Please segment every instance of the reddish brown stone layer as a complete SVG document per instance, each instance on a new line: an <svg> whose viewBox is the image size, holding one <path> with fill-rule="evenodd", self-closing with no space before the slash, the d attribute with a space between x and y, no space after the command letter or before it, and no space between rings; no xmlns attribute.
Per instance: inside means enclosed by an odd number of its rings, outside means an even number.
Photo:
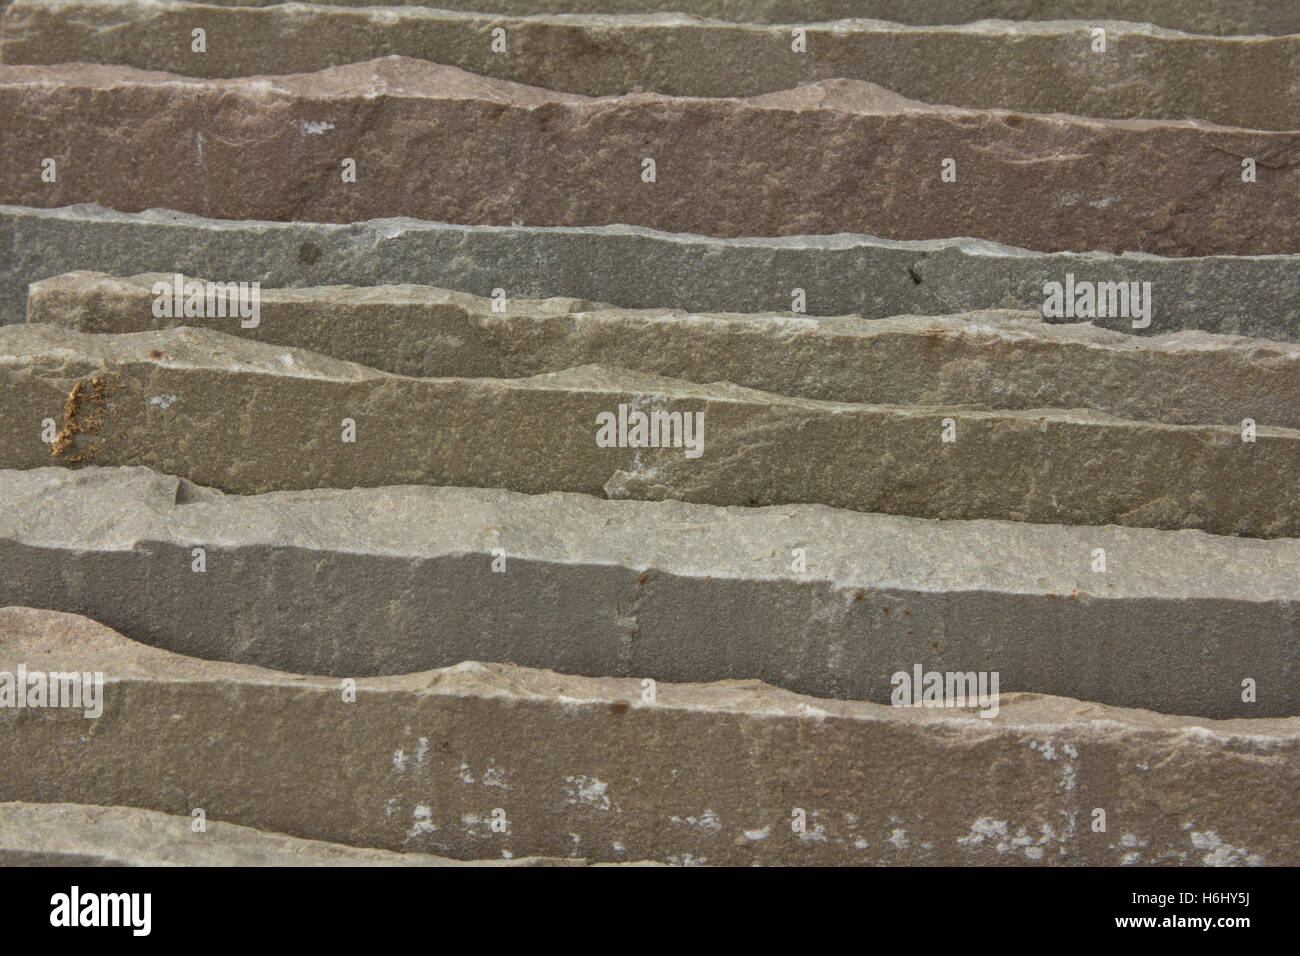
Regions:
<svg viewBox="0 0 1300 956"><path fill-rule="evenodd" d="M525 87L419 61L388 58L314 73L274 78L198 81L114 66L0 67L0 202L49 207L92 200L126 211L163 207L221 218L340 222L399 215L459 223L551 225L632 224L724 236L856 232L903 239L973 235L1042 250L1140 250L1171 256L1300 252L1300 132L1274 133L1161 121L1109 121L929 107L861 82L833 81L745 100L672 98L649 94L596 99ZM1256 159L1258 182L1241 182L1242 157ZM41 181L44 157L57 161L57 182ZM939 181L945 158L956 160L957 182ZM356 182L343 182L344 160L356 161ZM647 157L655 161L655 183L642 180Z"/></svg>

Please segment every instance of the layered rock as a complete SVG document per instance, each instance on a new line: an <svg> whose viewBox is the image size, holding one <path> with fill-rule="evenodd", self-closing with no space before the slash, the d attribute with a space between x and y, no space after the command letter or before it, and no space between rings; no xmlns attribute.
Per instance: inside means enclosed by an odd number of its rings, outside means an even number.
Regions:
<svg viewBox="0 0 1300 956"><path fill-rule="evenodd" d="M306 72L391 54L418 58L531 85L595 96L648 90L689 97L753 96L827 79L867 80L913 99L975 108L1147 119L1195 119L1249 128L1294 129L1300 116L1300 93L1285 83L1256 82L1254 78L1295 76L1300 70L1300 37L1221 37L1190 35L1146 25L1111 21L982 22L961 26L911 26L872 20L784 25L728 23L675 14L604 16L578 15L508 16L407 6L377 8L295 4L260 7L231 7L146 0L13 0L2 22L0 57L7 63L105 62L191 75L224 77ZM205 30L204 51L194 51L193 30ZM1104 47L1094 31L1104 29Z"/></svg>
<svg viewBox="0 0 1300 956"><path fill-rule="evenodd" d="M304 838L469 859L581 855L600 862L644 858L679 864L978 864L1001 863L1294 865L1300 858L1294 791L1300 784L1300 720L1212 721L1163 716L1038 695L1002 694L996 718L979 718L975 709L893 707L801 697L754 682L649 686L635 679L570 677L517 667L469 663L438 671L356 681L354 700L338 681L183 658L137 644L83 618L8 608L0 616L0 667L103 673L103 716L92 720L75 708L0 709L0 797L11 800L75 800L137 807L187 817L200 808L210 818ZM1101 809L1106 830L1093 830Z"/></svg>
<svg viewBox="0 0 1300 956"><path fill-rule="evenodd" d="M1286 716L1300 712L1297 600L1300 542L1247 540L1186 532L988 522L936 522L811 507L720 508L679 503L615 502L564 494L527 496L494 490L407 487L228 496L143 469L97 469L0 472L0 601L87 614L142 642L195 656L343 677L411 672L477 658L577 673L688 682L754 677L802 693L889 702L899 671L998 672L1002 689L1049 693L1165 712L1223 717Z"/></svg>
<svg viewBox="0 0 1300 956"><path fill-rule="evenodd" d="M298 347L402 375L515 378L595 363L700 383L720 381L790 395L835 401L909 405L966 404L996 408L1087 407L1124 417L1187 424L1240 424L1245 418L1289 428L1300 428L1300 346L1197 332L1142 339L1086 325L1051 325L1032 313L993 311L941 317L819 318L786 315L694 314L676 310L620 310L572 299L496 300L431 287L405 286L257 289L257 315L241 316L235 288L161 273L119 278L95 273L72 273L31 284L27 320L91 333L122 333L185 326L203 327L275 345ZM173 304L215 286L219 315L185 314Z"/></svg>
<svg viewBox="0 0 1300 956"><path fill-rule="evenodd" d="M353 224L230 222L153 209L134 216L92 206L45 209L0 206L0 241L10 254L0 259L0 324L23 321L28 283L81 268L125 275L150 271L181 272L219 280L260 281L264 287L399 283L438 285L486 296L498 288L511 297L575 296L632 308L682 308L698 312L769 312L790 309L797 288L810 315L856 314L869 318L908 314L943 314L987 308L1042 310L1047 282L1151 282L1151 332L1196 329L1293 341L1300 339L1300 288L1294 280L1300 259L1284 255L1166 259L1147 255L1039 254L973 239L894 241L856 235L717 239L627 227L469 227L398 218ZM1091 321L1132 333L1132 319L1122 316Z"/></svg>
<svg viewBox="0 0 1300 956"><path fill-rule="evenodd" d="M988 19L1033 20L1048 16L1072 19L1104 19L1154 23L1168 28L1208 34L1300 34L1300 11L1288 0L1257 0L1245 5L1236 0L1004 0L438 0L441 8L519 15L542 13L655 13L671 8L694 16L737 21L785 24L867 17L903 23L945 25ZM273 0L208 0L219 6L268 6ZM338 6L368 6L367 0L322 0ZM415 0L403 0L389 5L423 5Z"/></svg>
<svg viewBox="0 0 1300 956"><path fill-rule="evenodd" d="M492 866L580 865L585 861L568 859L481 860L472 863L421 853L399 853L296 838L217 821L204 820L201 830L196 829L196 818L125 807L94 806L71 803L8 803L0 803L0 866L441 866Z"/></svg>
<svg viewBox="0 0 1300 956"><path fill-rule="evenodd" d="M800 502L930 518L995 518L1047 523L1123 525L1269 537L1300 534L1300 432L1253 420L1237 426L1175 425L1128 420L1085 409L988 410L968 407L849 404L778 395L723 383L697 384L595 365L520 379L402 377L309 352L192 328L98 336L44 325L0 327L0 432L14 437L0 451L0 468L29 468L49 464L143 465L236 493L313 488L424 484L504 488L534 494L557 490L654 500L668 498L719 505L768 505Z"/></svg>
<svg viewBox="0 0 1300 956"><path fill-rule="evenodd" d="M652 94L596 99L517 85L399 56L277 78L198 81L118 66L0 66L0 127L8 132L0 160L0 200L44 207L92 200L126 211L158 206L229 219L352 221L398 214L470 224L595 225L615 222L723 236L861 232L899 239L970 235L1046 250L1135 250L1171 256L1300 252L1300 133L1250 131L1190 123L977 112L914 103L867 83L836 80L746 100L675 98ZM1255 160L1258 182L1241 182L1243 156ZM948 159L955 162L956 182L941 182ZM47 158L54 160L58 179L46 182Z"/></svg>

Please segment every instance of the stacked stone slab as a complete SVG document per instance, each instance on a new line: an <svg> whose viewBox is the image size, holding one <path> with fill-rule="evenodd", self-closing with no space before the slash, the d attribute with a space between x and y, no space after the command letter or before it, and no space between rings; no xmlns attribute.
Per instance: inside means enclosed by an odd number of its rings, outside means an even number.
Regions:
<svg viewBox="0 0 1300 956"><path fill-rule="evenodd" d="M0 490L13 507L0 528L0 601L85 614L150 644L194 656L339 677L407 673L473 659L516 663L574 674L645 677L686 683L750 677L809 695L890 702L892 676L918 662L941 672L999 671L1002 685L1167 712L1221 717L1295 714L1299 699L1293 635L1300 552L1294 539L1267 541L1184 532L982 521L931 521L810 506L725 508L676 502L599 501L594 496L415 486L229 496L146 468L0 470ZM1244 679L1259 683L1259 701L1241 702ZM1106 553L1107 573L1093 571L1096 548ZM808 555L804 571L791 566L797 548ZM195 547L202 550L204 573L194 573Z"/></svg>
<svg viewBox="0 0 1300 956"><path fill-rule="evenodd" d="M1042 17L1048 5L1055 16L1073 19L1099 19L1154 23L1169 28L1204 34L1300 34L1300 13L1289 0L1160 0L1032 0L671 0L547 0L441 0L440 7L450 10L468 10L515 15L542 13L656 13L670 5L691 16L755 23L792 23L800 21L825 21L863 17L908 24L961 24L984 19L1029 20ZM271 6L270 0L210 0L215 6ZM325 0L337 6L370 6L362 0ZM420 6L405 0L390 6Z"/></svg>
<svg viewBox="0 0 1300 956"><path fill-rule="evenodd" d="M761 25L707 20L677 14L504 16L403 6L383 8L304 4L245 7L148 0L12 0L0 26L0 58L6 63L55 64L90 60L195 76L228 77L310 72L394 53L533 86L594 97L649 90L686 97L742 97L775 92L818 81L867 81L914 100L1021 113L1072 113L1123 119L1197 119L1249 129L1295 129L1300 93L1286 83L1242 83L1244 76L1293 76L1300 68L1300 36L1226 38L1185 34L1148 25L1106 21L986 22L939 28L866 20ZM206 51L197 53L189 39L195 29L205 30ZM1105 31L1105 52L1098 50L1097 28Z"/></svg>
<svg viewBox="0 0 1300 956"><path fill-rule="evenodd" d="M400 853L290 837L227 823L213 822L200 839L194 838L193 819L129 807L50 803L0 803L0 865L23 866L429 866L439 867L580 865L586 861L563 858L538 858L462 861L416 852Z"/></svg>
<svg viewBox="0 0 1300 956"><path fill-rule="evenodd" d="M103 672L103 705L115 718L77 747L59 746L87 723L82 712L64 709L48 720L11 710L0 712L0 789L19 800L125 805L186 818L197 808L214 819L304 839L467 858L585 855L590 861L619 862L646 857L677 864L751 864L1229 863L1293 865L1300 859L1294 803L1286 799L1300 783L1300 722L1293 718L1215 721L1163 716L1038 695L1004 695L997 716L801 697L751 681L657 685L651 705L639 680L576 677L512 666L469 662L442 670L356 681L356 701L346 703L338 681L181 657L139 644L85 619L21 609L0 610L0 668L38 658L49 669ZM1112 832L1092 832L1091 810L1106 806ZM1150 812L1153 788L1178 808L1168 815ZM801 834L789 824L800 811L808 822Z"/></svg>
<svg viewBox="0 0 1300 956"><path fill-rule="evenodd" d="M489 297L499 288L509 300L569 296L632 308L678 308L697 312L790 313L797 292L808 315L882 317L912 314L936 315L997 308L1041 312L1046 282L1152 283L1150 326L1134 330L1132 317L1096 317L1095 324L1135 334L1194 329L1300 342L1300 258L1290 255L1165 258L1145 254L1043 253L972 239L897 241L854 235L724 239L627 227L483 227L394 218L351 224L215 220L161 209L127 215L90 204L50 209L0 206L0 241L10 254L0 259L0 324L24 321L29 283L83 268L124 276L161 270L221 281L260 280L265 288L327 285L340 282L366 286L392 283L440 286ZM1068 317L1048 321L1087 321Z"/></svg>
<svg viewBox="0 0 1300 956"><path fill-rule="evenodd" d="M99 336L36 324L0 328L0 386L7 395L0 426L13 439L0 450L0 468L29 468L47 464L145 465L236 494L307 488L424 484L503 488L532 494L567 491L612 497L754 506L801 503L929 518L994 519L1211 531L1260 537L1300 535L1300 431L1253 421L1249 427L1136 422L1085 409L988 410L958 405L864 405L782 396L723 383L697 384L595 365L521 379L405 378L297 349L280 348L198 328Z"/></svg>
<svg viewBox="0 0 1300 956"><path fill-rule="evenodd" d="M1300 245L1300 95L1300 13L1283 1L1069 0L1046 15L1034 0L601 0L449 0L448 5L141 0L11 0L0 18L0 647L0 863L215 865L893 864L1294 865L1300 861Z"/></svg>
<svg viewBox="0 0 1300 956"><path fill-rule="evenodd" d="M1134 251L1173 255L1300 253L1300 132L1230 128L1189 121L1126 121L929 106L855 80L834 80L747 99L705 99L648 94L594 98L522 86L398 56L311 73L269 78L195 81L124 67L72 64L59 67L0 66L0 125L14 130L0 158L0 202L39 206L98 201L129 211L159 206L230 219L349 221L396 215L474 224L587 225L622 223L723 236L856 232L903 240L968 235L1049 251ZM437 162L412 163L407 156L432 149ZM1243 158L1254 163L1254 183L1241 182Z"/></svg>
<svg viewBox="0 0 1300 956"><path fill-rule="evenodd" d="M1047 325L1037 313L987 310L928 317L903 315L869 322L857 316L819 317L787 314L688 313L681 310L620 309L571 298L495 300L439 288L413 285L260 290L257 318L240 317L237 296L221 285L222 316L155 315L154 302L165 292L202 280L162 273L123 277L92 273L69 273L29 284L26 320L89 333L132 333L189 326L206 328L273 345L300 348L402 376L517 379L587 365L614 367L697 383L725 382L784 395L843 402L897 405L975 405L1002 409L1091 408L1125 418L1183 424L1239 424L1245 418L1289 429L1300 428L1300 346L1248 337L1187 332L1140 339L1087 324Z"/></svg>

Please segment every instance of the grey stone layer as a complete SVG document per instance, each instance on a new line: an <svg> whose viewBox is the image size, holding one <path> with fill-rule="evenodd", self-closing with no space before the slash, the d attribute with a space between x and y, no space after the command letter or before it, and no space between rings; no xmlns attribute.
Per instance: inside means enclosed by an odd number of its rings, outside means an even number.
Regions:
<svg viewBox="0 0 1300 956"><path fill-rule="evenodd" d="M1218 717L1295 715L1300 706L1300 543L1109 527L1043 526L1009 522L936 522L807 506L723 508L678 503L607 501L571 494L528 496L494 490L400 487L234 496L141 468L0 471L0 601L88 615L137 640L183 654L344 678L410 672L475 659L541 667L576 674L692 682L752 678L808 694L889 702L897 671L998 671L1001 690L1079 696L1104 703ZM1241 700L1246 679L1258 683L1257 703ZM204 548L205 571L194 572L195 548ZM805 549L806 571L795 570L795 549ZM1105 553L1105 572L1094 571L1097 548Z"/></svg>
<svg viewBox="0 0 1300 956"><path fill-rule="evenodd" d="M144 465L238 494L292 489L420 484L503 488L528 493L568 491L611 497L755 506L803 502L928 518L991 518L1060 524L1115 524L1263 537L1300 536L1300 431L1258 423L1251 441L1243 426L1173 425L1124 419L1086 409L986 410L957 405L913 406L839 403L772 394L723 383L699 384L594 365L520 379L402 377L305 351L189 328L117 335L85 334L45 325L0 327L0 433L9 439L0 449L0 467L27 468L48 464ZM663 416L637 437L632 414Z"/></svg>
<svg viewBox="0 0 1300 956"><path fill-rule="evenodd" d="M466 862L422 853L400 853L297 838L209 819L204 832L193 832L194 818L126 807L60 803L0 802L0 866L379 866L519 866L582 865L583 860L534 858Z"/></svg>
<svg viewBox="0 0 1300 956"><path fill-rule="evenodd" d="M696 312L770 312L790 309L794 287L805 290L809 315L856 314L869 319L908 314L944 314L991 308L1042 311L1045 282L1064 282L1068 272L1087 282L1151 281L1154 306L1149 333L1194 329L1300 342L1300 257L1283 255L1170 259L1140 254L1044 254L974 239L895 241L857 235L719 239L630 227L476 227L400 219L338 224L214 220L160 209L130 215L88 204L45 210L0 205L0 324L24 321L28 283L80 269L123 275L150 272L179 272L221 281L260 281L265 288L400 283L441 286L487 297L500 287L512 298L573 297L631 308L676 308ZM1135 333L1130 319L1104 319L1097 324Z"/></svg>
<svg viewBox="0 0 1300 956"><path fill-rule="evenodd" d="M1220 38L1114 21L981 22L962 26L913 26L868 19L807 25L807 53L793 52L791 26L729 23L678 14L512 16L403 6L382 8L295 4L260 7L230 7L146 0L14 0L0 25L0 61L7 63L101 62L197 76L227 77L306 72L392 54L419 58L534 86L594 96L649 91L686 96L753 96L825 79L864 79L916 100L977 108L1121 118L1198 119L1242 128L1300 129L1300 91L1282 79L1300 74L1300 36ZM1092 52L1094 26L1107 29L1107 53ZM506 29L507 53L493 52L491 30ZM206 30L207 52L191 51L191 30Z"/></svg>
<svg viewBox="0 0 1300 956"><path fill-rule="evenodd" d="M29 286L28 321L93 333L124 333L191 325L271 344L298 347L401 375L517 378L595 363L700 383L720 381L787 395L846 402L911 405L964 404L1006 409L1087 407L1128 418L1187 424L1239 424L1243 421L1300 428L1300 346L1191 331L1143 339L1091 326L1047 324L1035 313L991 311L949 316L878 319L612 309L573 299L506 300L496 312L493 299L423 286L327 287L259 290L257 325L246 329L232 298L220 316L156 316L154 287L175 289L175 275L160 273L118 278L97 273L69 273Z"/></svg>
<svg viewBox="0 0 1300 956"><path fill-rule="evenodd" d="M467 859L580 856L606 862L646 859L673 864L1032 864L1294 865L1300 861L1300 719L1216 720L1165 716L1034 694L1004 694L994 719L981 719L975 711L885 706L802 697L755 682L657 686L651 703L638 679L572 677L527 668L469 662L443 670L357 681L355 702L344 702L339 681L196 660L142 646L84 618L10 607L0 612L0 670L23 665L104 673L103 716L88 720L79 709L0 709L0 799L92 802L136 807L184 817L201 806L211 819L302 838ZM1106 808L1107 831L1092 832L1095 807ZM801 812L806 824L801 834L790 825Z"/></svg>
<svg viewBox="0 0 1300 956"><path fill-rule="evenodd" d="M1039 0L438 0L440 7L510 15L582 13L592 14L682 12L700 17L756 23L802 23L865 17L902 23L940 25L964 23L987 19L1038 20L1050 18L1123 20L1133 22L1151 22L1168 28L1206 34L1300 34L1300 10L1292 0ZM218 6L269 6L274 0L209 0ZM322 0L336 6L370 6L370 0ZM389 6L420 6L419 0L397 0Z"/></svg>

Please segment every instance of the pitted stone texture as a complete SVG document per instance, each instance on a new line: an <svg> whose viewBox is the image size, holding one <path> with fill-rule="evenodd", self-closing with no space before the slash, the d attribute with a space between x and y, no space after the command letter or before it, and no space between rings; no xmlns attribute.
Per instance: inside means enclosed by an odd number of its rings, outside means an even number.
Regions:
<svg viewBox="0 0 1300 956"><path fill-rule="evenodd" d="M1141 339L1087 325L1050 325L1033 313L993 311L941 317L817 318L799 315L692 314L676 310L619 310L573 299L507 300L498 312L494 300L432 287L400 286L260 289L257 324L250 329L223 292L221 317L155 315L155 288L175 290L176 276L158 273L127 277L72 272L30 286L27 320L92 333L121 333L196 325L266 343L298 347L401 375L515 378L597 364L703 383L721 381L787 395L837 401L913 405L962 404L995 408L1086 407L1129 418L1184 424L1266 424L1300 429L1300 346L1196 332Z"/></svg>
<svg viewBox="0 0 1300 956"><path fill-rule="evenodd" d="M486 296L499 287L517 299L570 296L632 308L679 308L697 312L771 312L792 308L791 289L803 288L809 315L855 314L871 319L904 314L943 314L990 308L1042 311L1045 282L1064 282L1068 273L1088 282L1151 282L1154 307L1149 333L1192 329L1300 341L1300 258L1283 255L1168 259L1145 255L1041 254L973 239L901 242L854 235L716 239L629 227L470 227L396 218L353 224L232 222L155 209L133 215L82 204L53 210L0 206L0 245L11 253L0 259L0 324L23 321L28 283L80 268L125 275L155 271L188 273L222 281L261 281L264 287L396 283L439 285ZM1130 319L1098 320L1099 324L1133 333Z"/></svg>
<svg viewBox="0 0 1300 956"><path fill-rule="evenodd" d="M24 609L0 611L0 665L104 672L104 716L93 722L77 711L0 709L0 794L9 799L75 800L132 806L183 816L202 805L211 818L297 837L464 858L582 855L595 862L646 859L678 864L1070 864L1295 865L1300 859L1295 793L1300 784L1300 722L1295 718L1216 721L1163 716L1038 695L1004 694L996 719L980 719L974 711L894 707L801 697L754 682L657 686L649 704L638 679L588 679L504 665L467 663L439 671L357 681L355 703L343 702L338 681L183 658L131 642L91 621ZM1108 832L1091 832L1091 811L1106 807ZM489 828L495 811L506 819L505 833ZM800 810L807 825L800 834L791 825Z"/></svg>
<svg viewBox="0 0 1300 956"><path fill-rule="evenodd" d="M190 75L227 77L307 72L395 53L535 86L595 96L645 91L696 97L753 96L827 79L864 80L913 99L974 108L1129 118L1194 119L1247 128L1294 129L1300 126L1300 91L1285 83L1256 80L1300 74L1300 36L1226 38L1186 34L1147 25L1104 20L1019 22L987 21L960 26L911 26L877 20L793 24L806 32L806 52L795 52L792 26L719 22L681 14L509 16L408 6L377 8L295 4L260 7L231 7L146 0L14 0L1 23L0 58L7 63L103 62ZM191 50L191 30L206 30L207 53ZM492 30L505 29L506 52L494 51ZM1094 28L1106 29L1106 52L1094 50Z"/></svg>
<svg viewBox="0 0 1300 956"><path fill-rule="evenodd" d="M1262 132L1179 122L1090 120L1077 117L966 111L914 103L859 80L835 80L745 100L674 98L651 94L593 99L510 83L399 56L284 77L200 81L117 66L0 66L0 127L6 130L6 148L0 152L0 200L46 207L93 200L128 212L159 205L220 218L347 222L395 214L471 224L588 225L622 223L721 236L862 232L904 240L968 234L1048 251L1141 251L1171 256L1300 252L1300 132ZM1241 183L1241 157L1256 158L1259 182ZM945 157L957 163L957 183L939 181ZM57 161L58 182L42 181L44 157ZM346 158L356 161L356 182L343 181ZM642 181L646 158L655 160L655 182Z"/></svg>
<svg viewBox="0 0 1300 956"><path fill-rule="evenodd" d="M1111 704L1217 717L1287 716L1300 712L1300 543L1118 528L1044 526L1004 522L935 522L806 506L723 508L668 502L614 502L566 494L527 496L502 491L413 487L228 496L144 469L103 469L0 471L0 601L87 614L140 641L194 656L342 677L402 673L477 659L549 668L569 673L685 681L757 678L801 693L889 702L892 674L920 663L929 670L999 672L1001 689L1085 697ZM1258 701L1242 702L1244 679L1257 681ZM194 548L203 548L204 571L196 574Z"/></svg>
<svg viewBox="0 0 1300 956"><path fill-rule="evenodd" d="M1125 20L1136 23L1152 22L1167 28L1207 34L1300 34L1300 11L1291 0L1117 0L438 0L440 8L517 15L548 13L640 14L674 10L695 16L743 22L792 24L866 17L902 23L941 25L965 23L988 19L1037 20L1048 18ZM218 6L269 6L274 0L208 0ZM322 0L336 6L369 6L369 0ZM420 0L400 0L391 6L421 6Z"/></svg>
<svg viewBox="0 0 1300 956"><path fill-rule="evenodd" d="M453 866L520 866L583 865L583 860L534 858L466 862L422 853L398 853L295 838L209 819L202 834L192 832L193 818L125 807L84 805L73 803L36 803L0 802L0 866Z"/></svg>
<svg viewBox="0 0 1300 956"><path fill-rule="evenodd" d="M1116 524L1264 537L1300 535L1300 431L1267 425L1243 426L1179 425L1132 421L1085 409L984 410L965 407L851 404L777 395L723 383L698 384L595 365L521 379L401 377L313 353L190 328L118 335L85 334L42 324L0 327L0 433L10 437L0 450L0 467L29 468L49 464L144 465L232 492L417 484L495 487L530 493L569 491L610 497L754 506L802 502L929 518L991 518L1058 524ZM633 411L647 419L638 437Z"/></svg>

